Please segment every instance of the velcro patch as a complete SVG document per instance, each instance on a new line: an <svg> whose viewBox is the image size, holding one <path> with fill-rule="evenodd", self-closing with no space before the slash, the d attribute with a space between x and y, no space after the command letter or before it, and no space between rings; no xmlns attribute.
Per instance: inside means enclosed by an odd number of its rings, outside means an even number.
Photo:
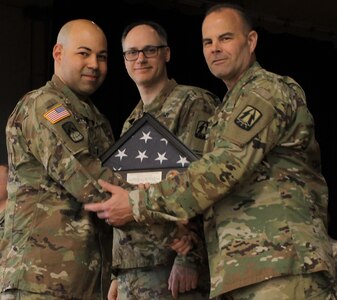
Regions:
<svg viewBox="0 0 337 300"><path fill-rule="evenodd" d="M195 137L199 138L200 139L205 140L208 124L208 121L198 121L198 122L195 133Z"/></svg>
<svg viewBox="0 0 337 300"><path fill-rule="evenodd" d="M43 115L50 123L55 124L60 121L70 116L70 114L68 110L61 104L58 104L58 105L54 107L48 111Z"/></svg>
<svg viewBox="0 0 337 300"><path fill-rule="evenodd" d="M275 111L274 107L266 100L259 95L252 91L249 95L249 97L243 100L234 110L226 125L226 129L223 133L224 137L225 138L240 146L245 144L250 141L273 120Z"/></svg>
<svg viewBox="0 0 337 300"><path fill-rule="evenodd" d="M76 143L82 141L84 138L82 134L79 131L74 124L74 123L69 121L63 124L62 123L62 127L68 136L72 141Z"/></svg>
<svg viewBox="0 0 337 300"><path fill-rule="evenodd" d="M241 128L248 131L255 125L262 116L262 113L256 108L249 105L247 105L239 114L233 122Z"/></svg>

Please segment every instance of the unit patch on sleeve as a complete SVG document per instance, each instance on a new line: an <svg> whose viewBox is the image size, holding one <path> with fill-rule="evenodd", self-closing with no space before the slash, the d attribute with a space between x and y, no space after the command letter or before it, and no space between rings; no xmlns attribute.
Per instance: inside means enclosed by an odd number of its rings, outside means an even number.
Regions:
<svg viewBox="0 0 337 300"><path fill-rule="evenodd" d="M207 129L208 125L208 121L199 121L197 125L197 127L195 133L195 137L199 138L200 139L205 140L206 136Z"/></svg>
<svg viewBox="0 0 337 300"><path fill-rule="evenodd" d="M73 122L70 122L70 121L63 124L62 123L62 127L68 136L72 141L76 143L82 141L84 137L83 136L75 126L73 123Z"/></svg>
<svg viewBox="0 0 337 300"><path fill-rule="evenodd" d="M69 111L65 109L65 107L61 104L59 104L48 111L43 115L45 119L47 119L50 123L55 124L63 119L64 119L70 116L70 115Z"/></svg>
<svg viewBox="0 0 337 300"><path fill-rule="evenodd" d="M234 121L235 124L241 128L247 131L249 131L258 121L262 116L262 113L257 109L249 105L247 105L239 114L235 120Z"/></svg>

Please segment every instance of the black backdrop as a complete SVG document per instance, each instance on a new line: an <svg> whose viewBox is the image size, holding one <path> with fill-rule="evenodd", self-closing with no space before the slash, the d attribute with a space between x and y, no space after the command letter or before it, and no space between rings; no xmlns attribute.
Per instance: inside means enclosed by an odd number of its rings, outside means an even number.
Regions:
<svg viewBox="0 0 337 300"><path fill-rule="evenodd" d="M171 61L168 66L169 76L176 79L179 83L197 85L212 91L222 98L226 90L225 85L210 73L203 58L201 44L201 24L204 12L196 13L183 12L177 8L164 9L146 3L130 4L126 1L119 2L118 8L107 8L107 2L98 0L89 4L84 1L69 1L55 0L51 15L53 32L51 34L53 43L59 29L66 21L76 18L88 18L94 20L107 34L109 45L109 69L108 76L102 87L93 97L97 106L110 120L116 137L118 137L124 120L138 101L139 97L136 87L128 76L124 67L120 39L123 28L130 22L141 19L152 19L162 24L167 30L172 54ZM329 229L331 236L337 238L337 211L336 188L337 163L335 153L336 149L335 114L333 107L336 95L334 91L336 76L327 75L336 71L337 63L337 50L332 42L299 37L291 34L284 27L284 33L275 34L269 31L262 24L258 24L259 39L257 49L257 59L264 68L283 75L289 75L301 84L306 93L309 108L314 116L316 124L316 136L321 146L323 171L330 189L329 210L331 219ZM117 2L110 2L109 7L113 6ZM51 69L53 63L50 55Z"/></svg>

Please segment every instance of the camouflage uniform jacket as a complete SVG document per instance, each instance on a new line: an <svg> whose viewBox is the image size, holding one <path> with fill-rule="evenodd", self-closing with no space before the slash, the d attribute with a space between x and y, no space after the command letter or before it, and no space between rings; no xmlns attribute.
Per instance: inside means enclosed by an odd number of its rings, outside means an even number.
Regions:
<svg viewBox="0 0 337 300"><path fill-rule="evenodd" d="M98 240L97 227L104 229L104 222L100 222L91 214L82 209L82 203L95 202L108 198L97 183L99 177L113 182L113 174L111 170L102 167L98 156L112 145L114 141L110 124L99 112L89 99L80 99L55 76L44 87L28 93L19 102L9 118L6 129L9 161L9 181L8 186L9 198L6 210L4 236L9 245L1 250L3 256L1 264L3 269L0 275L1 290L17 289L38 293L47 293L62 299L100 299L102 256ZM105 274L109 279L111 274Z"/></svg>
<svg viewBox="0 0 337 300"><path fill-rule="evenodd" d="M314 121L307 107L304 92L294 80L268 72L255 62L233 88L225 95L223 103L210 120L210 130L206 140L205 153L201 159L190 164L186 172L154 185L147 192L130 191L130 201L137 221L150 224L155 220L167 219L173 216L178 220L192 217L198 213L204 213L204 226L211 277L211 297L277 276L315 272L324 270L334 274L331 250L326 230L328 190L320 169L320 151L314 136Z"/></svg>
<svg viewBox="0 0 337 300"><path fill-rule="evenodd" d="M202 151L205 140L205 132L208 118L214 114L215 107L220 103L219 99L214 95L206 90L196 87L182 85L178 85L174 80L170 80L166 86L151 104L144 106L141 100L125 122L122 132L123 134L132 126L133 122L141 118L144 112L152 114L157 120L163 124L172 132L187 146L194 151L198 153ZM176 255L176 252L171 250L166 243L167 238L172 226L176 224L168 222L164 225L154 225L150 227L142 226L135 223L119 228L114 228L113 253L113 266L116 268L126 268L143 267L159 265L167 265L171 266L174 258L176 264L182 264L194 268L198 268L202 262L203 257L205 262L207 256L203 242L197 246L195 250L185 257ZM200 231L202 232L202 224L195 219L193 226L196 232L200 235ZM202 238L200 241L204 241L202 233Z"/></svg>
<svg viewBox="0 0 337 300"><path fill-rule="evenodd" d="M171 79L157 97L148 105L143 105L141 99L125 122L122 131L122 135L131 127L135 121L142 117L144 112L149 113L155 117L196 154L202 155L205 139L205 134L207 127L209 117L213 115L215 107L221 103L218 97L208 91L198 87L183 85L178 85L174 79Z"/></svg>
<svg viewBox="0 0 337 300"><path fill-rule="evenodd" d="M4 229L5 213L5 208L4 210L0 212L0 260L2 256L1 245L3 238ZM0 275L1 273L1 264L0 266Z"/></svg>
<svg viewBox="0 0 337 300"><path fill-rule="evenodd" d="M0 242L3 236L4 224L5 214L5 210L4 210L0 212Z"/></svg>

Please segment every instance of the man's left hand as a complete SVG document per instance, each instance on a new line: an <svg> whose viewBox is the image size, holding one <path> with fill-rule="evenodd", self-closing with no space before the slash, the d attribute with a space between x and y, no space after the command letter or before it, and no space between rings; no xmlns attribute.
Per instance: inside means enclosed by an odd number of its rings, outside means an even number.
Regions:
<svg viewBox="0 0 337 300"><path fill-rule="evenodd" d="M192 290L190 289L194 289L197 287L198 279L198 271L194 269L179 265L174 264L172 268L168 282L168 289L171 291L173 298L177 299L178 297L178 293L182 293Z"/></svg>

